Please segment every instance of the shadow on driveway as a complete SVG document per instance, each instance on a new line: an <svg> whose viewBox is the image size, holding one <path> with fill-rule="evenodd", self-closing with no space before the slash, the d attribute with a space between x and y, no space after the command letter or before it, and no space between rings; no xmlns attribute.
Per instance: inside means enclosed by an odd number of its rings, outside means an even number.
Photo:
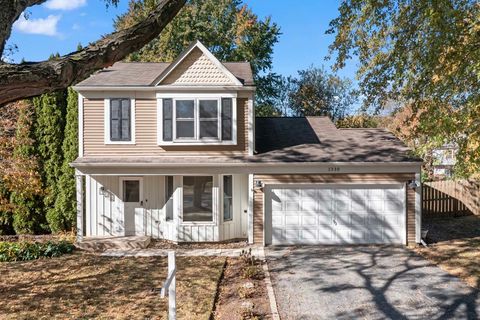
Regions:
<svg viewBox="0 0 480 320"><path fill-rule="evenodd" d="M266 251L281 319L350 319L354 318L379 319L479 319L480 303L479 291L467 286L463 282L440 269L407 248L387 246L306 246L302 247L270 247Z"/></svg>

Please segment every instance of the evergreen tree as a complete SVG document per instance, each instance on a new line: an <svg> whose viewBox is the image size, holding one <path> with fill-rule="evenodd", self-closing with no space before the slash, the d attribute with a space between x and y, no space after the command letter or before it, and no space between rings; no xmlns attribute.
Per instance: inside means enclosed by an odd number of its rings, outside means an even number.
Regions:
<svg viewBox="0 0 480 320"><path fill-rule="evenodd" d="M57 211L53 208L59 192L58 182L61 175L61 170L63 158L62 153L62 145L64 129L65 109L65 93L62 91L51 94L46 94L34 99L36 106L37 116L35 129L37 144L37 151L40 159L42 179L45 191L44 204L47 220L52 232L62 230L63 226L63 222L62 218L57 216Z"/></svg>
<svg viewBox="0 0 480 320"><path fill-rule="evenodd" d="M40 192L33 193L29 190L24 188L16 188L10 192L10 203L12 207L13 219L13 228L17 234L22 233L35 234L44 232L47 228L45 218L42 209ZM31 177L32 176L39 181L38 164L34 155L33 136L33 123L34 113L33 106L29 103L25 102L20 105L16 133L16 142L13 154L13 158L18 166L27 166L20 171Z"/></svg>
<svg viewBox="0 0 480 320"><path fill-rule="evenodd" d="M75 224L76 210L75 170L69 164L74 161L78 155L78 95L72 88L68 88L66 121L63 144L62 146L63 162L61 169L61 175L58 184L58 191L54 209L51 214L50 220L55 221L55 224L51 224L52 231L67 230L71 230Z"/></svg>

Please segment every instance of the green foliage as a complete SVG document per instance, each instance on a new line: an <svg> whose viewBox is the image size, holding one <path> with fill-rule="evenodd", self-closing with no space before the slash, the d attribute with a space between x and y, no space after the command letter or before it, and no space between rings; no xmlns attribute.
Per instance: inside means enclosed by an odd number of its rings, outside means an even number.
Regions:
<svg viewBox="0 0 480 320"><path fill-rule="evenodd" d="M38 259L43 257L45 258L58 257L64 254L71 253L74 249L74 245L70 242L62 240L63 241L50 241L42 243L36 242L29 242L25 241L19 242L0 242L0 262L24 261Z"/></svg>
<svg viewBox="0 0 480 320"><path fill-rule="evenodd" d="M193 41L200 40L220 61L250 61L254 78L257 86L256 105L263 106L273 88L275 79L279 79L277 75L271 74L273 47L278 40L280 33L279 27L268 17L263 20L259 19L241 0L190 0L173 20L157 38L129 57L129 61L162 62L169 62L173 60ZM145 18L158 4L158 0L130 0L129 11L115 20L115 28L119 30L129 27Z"/></svg>
<svg viewBox="0 0 480 320"><path fill-rule="evenodd" d="M63 229L64 224L63 217L57 215L54 205L59 192L59 178L62 172L62 164L63 160L62 151L62 143L64 135L65 103L65 96L64 92L59 92L52 94L45 94L38 98L34 99L37 115L35 132L37 143L37 150L42 168L41 173L45 191L44 204L46 212L46 218L51 230L55 232Z"/></svg>
<svg viewBox="0 0 480 320"><path fill-rule="evenodd" d="M340 16L331 22L331 29L327 32L335 34L335 40L330 47L331 53L336 55L335 69L345 67L345 62L355 54L358 58L360 66L356 75L360 81L360 90L365 99L365 104L382 108L391 100L402 102L417 110L424 109L427 113L420 118L418 123L420 133L436 143L456 143L459 147L456 172L461 176L480 175L480 90L480 45L480 26L479 22L480 10L477 0L403 1L344 0L339 7ZM444 105L452 110L448 112L443 112ZM425 102L429 105L426 109Z"/></svg>
<svg viewBox="0 0 480 320"><path fill-rule="evenodd" d="M298 78L289 78L288 81L291 82L291 90L289 94L289 101L290 107L294 115L301 116L328 116L335 120L343 118L356 101L355 96L351 87L351 81L347 79L342 79L337 76L328 73L322 68L317 68L311 67L308 69L298 71Z"/></svg>
<svg viewBox="0 0 480 320"><path fill-rule="evenodd" d="M40 190L34 191L23 188L14 188L10 190L10 203L12 207L12 225L16 233L39 233L44 232L46 228L45 221L42 209L40 194ZM18 110L19 112L16 129L16 143L13 152L13 158L16 164L23 164L31 167L21 171L23 174L35 176L35 180L39 181L38 166L35 156L33 133L34 110L32 105L24 102Z"/></svg>
<svg viewBox="0 0 480 320"><path fill-rule="evenodd" d="M336 121L335 125L339 128L376 128L383 127L383 123L384 123L386 119L380 117L362 113L355 115L350 115Z"/></svg>
<svg viewBox="0 0 480 320"><path fill-rule="evenodd" d="M298 71L298 76L271 78L272 85L270 90L264 94L269 98L263 100L256 110L256 115L259 116L271 115L276 116L328 116L334 120L342 119L353 107L357 100L350 80L341 78L333 74L329 74L322 68L312 67L307 69Z"/></svg>
<svg viewBox="0 0 480 320"><path fill-rule="evenodd" d="M58 190L53 210L51 211L49 220L51 229L55 232L60 231L67 231L72 229L75 225L76 213L76 201L75 174L74 168L69 165L78 157L78 95L72 88L68 88L66 123L64 133L63 146L62 144L63 161L60 178L58 181Z"/></svg>

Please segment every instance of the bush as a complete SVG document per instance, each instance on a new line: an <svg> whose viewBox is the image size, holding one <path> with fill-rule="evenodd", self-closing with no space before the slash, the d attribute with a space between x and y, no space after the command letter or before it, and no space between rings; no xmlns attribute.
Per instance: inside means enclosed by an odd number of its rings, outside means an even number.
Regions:
<svg viewBox="0 0 480 320"><path fill-rule="evenodd" d="M43 243L37 242L28 242L24 241L20 242L0 242L0 262L23 261L32 260L44 257L48 258L53 257L57 257L67 253L71 253L74 249L74 245L70 242L62 240L63 241L48 241Z"/></svg>

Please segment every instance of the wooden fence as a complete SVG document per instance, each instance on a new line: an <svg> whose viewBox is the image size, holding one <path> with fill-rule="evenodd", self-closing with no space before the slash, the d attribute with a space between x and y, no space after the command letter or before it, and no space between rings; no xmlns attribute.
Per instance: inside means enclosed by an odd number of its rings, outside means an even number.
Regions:
<svg viewBox="0 0 480 320"><path fill-rule="evenodd" d="M459 216L475 214L476 215L480 215L480 181L464 180L460 180L458 181L442 181L428 182L423 184L422 195L422 208L424 216Z"/></svg>

